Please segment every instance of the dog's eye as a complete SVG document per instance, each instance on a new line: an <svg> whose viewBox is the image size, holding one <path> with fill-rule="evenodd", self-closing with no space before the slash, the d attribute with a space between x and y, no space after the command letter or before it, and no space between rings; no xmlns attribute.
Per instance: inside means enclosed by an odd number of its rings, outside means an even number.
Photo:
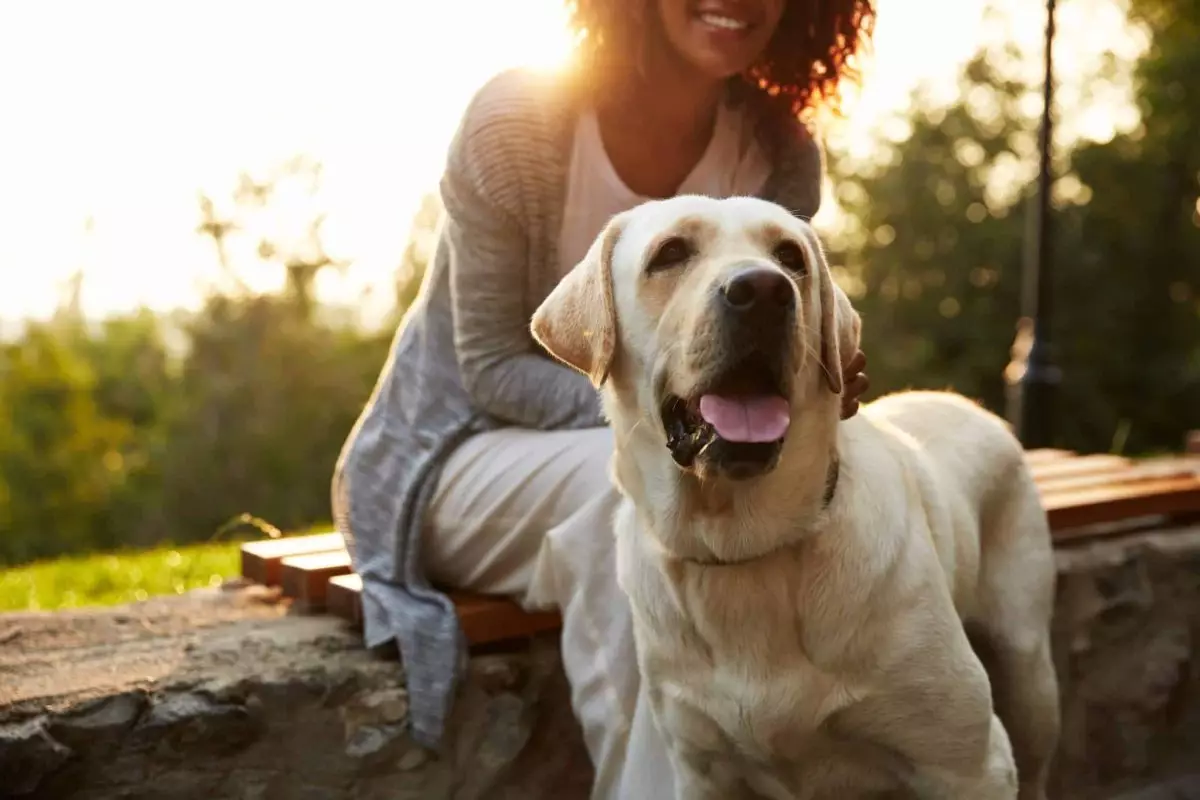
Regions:
<svg viewBox="0 0 1200 800"><path fill-rule="evenodd" d="M795 242L785 241L777 245L773 252L773 257L782 267L798 275L804 275L807 271L807 266L802 249Z"/></svg>
<svg viewBox="0 0 1200 800"><path fill-rule="evenodd" d="M688 241L680 237L672 237L663 242L658 248L650 259L647 265L647 272L654 272L669 269L684 263L693 255L693 250Z"/></svg>

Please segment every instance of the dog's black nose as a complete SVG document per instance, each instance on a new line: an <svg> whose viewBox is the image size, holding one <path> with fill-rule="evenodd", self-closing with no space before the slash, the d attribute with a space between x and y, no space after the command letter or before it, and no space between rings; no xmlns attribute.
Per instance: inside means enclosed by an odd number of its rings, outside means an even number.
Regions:
<svg viewBox="0 0 1200 800"><path fill-rule="evenodd" d="M752 267L740 271L732 276L721 288L721 295L727 307L740 312L763 312L768 313L789 310L795 306L795 292L790 278L779 270L762 267Z"/></svg>

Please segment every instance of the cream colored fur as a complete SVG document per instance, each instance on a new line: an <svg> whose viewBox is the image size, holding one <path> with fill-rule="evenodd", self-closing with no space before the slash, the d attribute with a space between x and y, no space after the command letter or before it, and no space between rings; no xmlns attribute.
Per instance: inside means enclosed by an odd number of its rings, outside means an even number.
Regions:
<svg viewBox="0 0 1200 800"><path fill-rule="evenodd" d="M532 331L546 348L600 383L615 436L614 477L625 499L616 519L619 579L632 604L640 667L675 770L678 799L741 798L928 798L932 800L1044 800L1047 769L1058 738L1058 698L1049 640L1055 576L1046 519L1020 447L1000 420L959 395L915 391L884 397L839 424L840 369L857 348L859 319L846 296L833 282L813 230L777 206L756 200L683 197L646 204L617 217L585 258L537 311ZM803 246L809 273L794 280L797 295L792 422L775 469L740 482L677 467L668 452L659 410L660 386L685 397L708 360L720 358L708 297L737 264L773 264L769 244L782 235ZM650 252L669 233L694 241L697 253L687 264L649 277L643 272ZM840 464L832 500L824 503L831 461Z"/></svg>

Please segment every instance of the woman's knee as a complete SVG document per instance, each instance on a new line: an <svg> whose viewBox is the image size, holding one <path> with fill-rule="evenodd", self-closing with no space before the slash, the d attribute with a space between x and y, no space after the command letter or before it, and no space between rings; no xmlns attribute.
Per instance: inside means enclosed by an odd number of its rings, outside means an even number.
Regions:
<svg viewBox="0 0 1200 800"><path fill-rule="evenodd" d="M424 551L426 566L433 578L452 581L455 585L483 590L474 585L504 586L507 591L525 581L541 551L543 541L550 532L578 517L613 491L607 470L612 451L612 434L607 427L572 431L539 431L506 429L480 434L464 443L446 462L427 522Z"/></svg>

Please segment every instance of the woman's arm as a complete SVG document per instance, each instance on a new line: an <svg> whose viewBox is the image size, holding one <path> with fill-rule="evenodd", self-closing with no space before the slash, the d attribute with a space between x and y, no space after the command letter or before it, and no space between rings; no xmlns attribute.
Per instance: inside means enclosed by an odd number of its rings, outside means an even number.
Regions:
<svg viewBox="0 0 1200 800"><path fill-rule="evenodd" d="M529 321L525 311L524 294L528 281L528 244L526 235L517 222L473 192L448 180L443 184L448 216L444 222L442 246L448 247L455 344L463 384L477 407L496 417L519 426L543 429L578 428L603 425L598 394L585 376L538 353L529 331Z"/></svg>
<svg viewBox="0 0 1200 800"><path fill-rule="evenodd" d="M546 173L559 165L546 163L557 145L557 132L548 112L556 103L562 88L546 77L514 70L496 77L475 94L449 150L446 169L440 187L446 213L440 245L448 250L455 348L462 381L477 408L514 425L542 429L578 428L604 425L598 393L585 376L542 354L531 336L526 293L530 283L531 251L541 243L529 240L529 215L543 214Z"/></svg>

